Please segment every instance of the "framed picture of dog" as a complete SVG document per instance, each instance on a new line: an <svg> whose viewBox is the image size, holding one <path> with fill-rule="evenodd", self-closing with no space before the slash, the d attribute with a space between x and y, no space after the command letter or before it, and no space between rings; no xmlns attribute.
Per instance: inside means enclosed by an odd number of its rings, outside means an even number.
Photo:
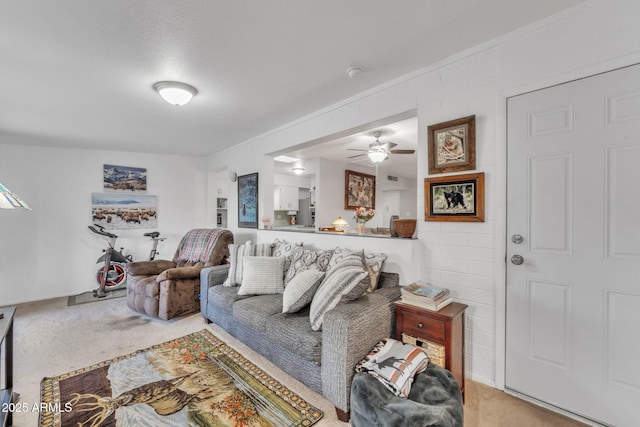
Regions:
<svg viewBox="0 0 640 427"><path fill-rule="evenodd" d="M425 207L425 221L479 222L484 222L484 173L474 173L468 174L425 178L424 183Z"/></svg>
<svg viewBox="0 0 640 427"><path fill-rule="evenodd" d="M471 170L475 169L475 115L429 126L428 129L428 166L429 174L447 173L457 171Z"/></svg>

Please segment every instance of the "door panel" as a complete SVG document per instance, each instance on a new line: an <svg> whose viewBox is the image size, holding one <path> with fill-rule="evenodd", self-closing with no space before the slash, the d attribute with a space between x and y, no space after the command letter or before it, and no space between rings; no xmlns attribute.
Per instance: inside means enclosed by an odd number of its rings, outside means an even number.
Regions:
<svg viewBox="0 0 640 427"><path fill-rule="evenodd" d="M507 269L506 386L510 389L598 422L619 426L633 426L640 417L640 333L637 326L640 322L640 173L640 66L633 66L508 99L508 165L507 260L519 254L524 261L520 266L508 261ZM510 240L515 233L525 237L520 244Z"/></svg>

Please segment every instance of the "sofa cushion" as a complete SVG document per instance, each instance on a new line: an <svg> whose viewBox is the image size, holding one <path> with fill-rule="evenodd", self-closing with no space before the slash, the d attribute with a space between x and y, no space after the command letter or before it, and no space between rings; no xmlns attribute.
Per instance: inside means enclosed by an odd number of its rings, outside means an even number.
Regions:
<svg viewBox="0 0 640 427"><path fill-rule="evenodd" d="M366 278L368 274L364 267L362 260L358 261L351 256L339 263L328 272L316 293L311 304L310 311L310 320L312 329L316 331L320 329L322 325L325 313L332 309L339 303L341 299L361 283L362 280Z"/></svg>
<svg viewBox="0 0 640 427"><path fill-rule="evenodd" d="M275 314L281 313L282 309L282 295L277 294L271 295L263 295L253 296L238 301L233 304L233 316L235 321L242 323L261 333L265 333L266 329L265 326L267 318Z"/></svg>
<svg viewBox="0 0 640 427"><path fill-rule="evenodd" d="M239 295L252 295L281 294L284 290L284 267L285 257L255 256L245 256L243 263L243 274L242 283L238 292Z"/></svg>
<svg viewBox="0 0 640 427"><path fill-rule="evenodd" d="M308 309L294 314L284 314L280 313L266 318L266 334L268 338L293 353L320 366L321 361L322 347L322 331L313 331L310 326Z"/></svg>
<svg viewBox="0 0 640 427"><path fill-rule="evenodd" d="M215 302L216 305L223 307L231 312L233 304L237 301L248 298L249 296L238 295L239 287L230 287L218 285L210 287L208 291L208 301Z"/></svg>
<svg viewBox="0 0 640 427"><path fill-rule="evenodd" d="M243 261L245 256L271 256L272 252L272 244L266 244L252 245L250 241L246 243L241 245L231 244L229 246L229 251L230 267L228 276L223 285L226 286L238 286L242 284L244 262Z"/></svg>
<svg viewBox="0 0 640 427"><path fill-rule="evenodd" d="M292 255L292 262L285 276L285 288L297 273L311 269L324 272L326 270L334 250L320 250L304 249L301 247L296 247Z"/></svg>
<svg viewBox="0 0 640 427"><path fill-rule="evenodd" d="M326 273L315 270L307 270L297 274L288 284L283 293L283 313L295 313L311 303L316 291Z"/></svg>

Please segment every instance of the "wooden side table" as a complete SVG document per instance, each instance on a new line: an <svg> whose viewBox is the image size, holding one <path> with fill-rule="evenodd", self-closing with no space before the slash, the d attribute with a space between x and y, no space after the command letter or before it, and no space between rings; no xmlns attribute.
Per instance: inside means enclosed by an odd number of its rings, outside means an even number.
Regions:
<svg viewBox="0 0 640 427"><path fill-rule="evenodd" d="M0 344L4 349L4 366L0 366L0 378L4 377L4 384L1 385L0 396L0 405L8 411L0 410L0 426L12 426L12 409L10 403L12 403L13 371L13 319L15 312L15 307L9 307L7 308L0 308L0 313L4 314L0 322L0 333L2 333L2 338Z"/></svg>
<svg viewBox="0 0 640 427"><path fill-rule="evenodd" d="M464 399L464 315L467 305L454 302L437 312L432 311L398 301L394 303L396 310L396 339L413 344L426 349L428 354L432 351L431 361L451 371L459 383Z"/></svg>

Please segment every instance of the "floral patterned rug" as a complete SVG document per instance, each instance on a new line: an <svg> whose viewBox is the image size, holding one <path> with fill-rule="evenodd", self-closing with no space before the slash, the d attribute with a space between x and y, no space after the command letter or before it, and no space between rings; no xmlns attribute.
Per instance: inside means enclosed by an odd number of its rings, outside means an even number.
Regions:
<svg viewBox="0 0 640 427"><path fill-rule="evenodd" d="M126 427L141 426L231 426L235 427L252 426L311 426L323 417L323 413L295 394L205 329L198 332L124 356L58 376L43 379L41 385L41 399L48 411L40 414L40 427L87 427L110 426Z"/></svg>

